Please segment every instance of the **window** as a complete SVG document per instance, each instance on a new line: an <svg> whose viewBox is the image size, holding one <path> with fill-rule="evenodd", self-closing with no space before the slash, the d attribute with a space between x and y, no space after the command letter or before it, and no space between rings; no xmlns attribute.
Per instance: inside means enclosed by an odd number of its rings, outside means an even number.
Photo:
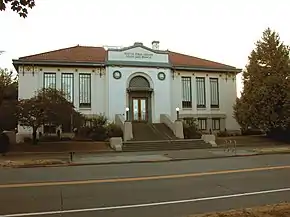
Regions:
<svg viewBox="0 0 290 217"><path fill-rule="evenodd" d="M90 108L91 106L91 74L79 74L79 107L82 108Z"/></svg>
<svg viewBox="0 0 290 217"><path fill-rule="evenodd" d="M215 130L220 130L220 119L218 118L213 118L212 121L212 129Z"/></svg>
<svg viewBox="0 0 290 217"><path fill-rule="evenodd" d="M56 73L44 73L44 88L54 88L55 90L56 86Z"/></svg>
<svg viewBox="0 0 290 217"><path fill-rule="evenodd" d="M65 93L66 97L67 100L71 102L73 102L74 83L74 81L73 83L74 77L72 73L62 73L61 76L61 90Z"/></svg>
<svg viewBox="0 0 290 217"><path fill-rule="evenodd" d="M192 108L192 96L191 81L191 77L182 77L182 108Z"/></svg>
<svg viewBox="0 0 290 217"><path fill-rule="evenodd" d="M198 118L198 128L201 130L206 130L207 128L207 119L205 118Z"/></svg>
<svg viewBox="0 0 290 217"><path fill-rule="evenodd" d="M197 108L205 108L206 106L205 88L205 78L197 77L196 79L197 95Z"/></svg>
<svg viewBox="0 0 290 217"><path fill-rule="evenodd" d="M210 86L211 102L211 108L219 108L219 92L218 88L219 90L218 83L218 78L210 78Z"/></svg>

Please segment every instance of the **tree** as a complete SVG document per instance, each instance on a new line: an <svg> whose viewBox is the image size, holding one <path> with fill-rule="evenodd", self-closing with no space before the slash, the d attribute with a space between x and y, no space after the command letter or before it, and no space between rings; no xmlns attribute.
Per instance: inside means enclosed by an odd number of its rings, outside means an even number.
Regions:
<svg viewBox="0 0 290 217"><path fill-rule="evenodd" d="M27 126L32 128L32 134L34 143L36 143L36 137L37 129L43 125L46 124L58 126L70 120L72 116L76 113L74 109L73 104L67 101L65 97L64 93L58 90L49 88L50 89L43 89L39 90L35 96L29 99L23 99L19 101L18 108L18 120L22 125Z"/></svg>
<svg viewBox="0 0 290 217"><path fill-rule="evenodd" d="M234 116L243 129L249 127L262 129L267 132L271 132L275 129L286 129L290 124L290 112L289 108L290 96L290 85L289 48L281 41L278 33L269 29L264 30L261 40L256 43L256 48L251 53L249 57L249 61L243 74L244 89L240 99L237 99L234 109Z"/></svg>
<svg viewBox="0 0 290 217"><path fill-rule="evenodd" d="M9 97L10 93L11 95L11 90L13 93L13 89L16 85L17 87L17 78L13 78L12 70L10 73L8 70L9 69L1 69L0 67L0 106L5 98Z"/></svg>
<svg viewBox="0 0 290 217"><path fill-rule="evenodd" d="M8 4L10 4L10 8L14 11L18 13L20 17L26 18L28 14L28 10L29 8L32 9L35 5L35 0L0 0L0 11L5 11L7 7Z"/></svg>

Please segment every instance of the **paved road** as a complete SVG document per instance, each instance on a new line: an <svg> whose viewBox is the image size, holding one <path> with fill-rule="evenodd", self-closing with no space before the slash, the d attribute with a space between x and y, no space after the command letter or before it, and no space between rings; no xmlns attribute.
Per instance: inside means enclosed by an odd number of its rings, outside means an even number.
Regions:
<svg viewBox="0 0 290 217"><path fill-rule="evenodd" d="M190 214L200 213L246 207L286 201L290 202L290 155L274 155L189 161L154 163L109 165L49 168L21 169L0 169L0 215L12 217L21 216L49 216L54 217L58 216L73 217L102 216L110 217L117 216L137 216L143 217L152 216L169 217L186 216ZM61 215L56 212L62 210Z"/></svg>

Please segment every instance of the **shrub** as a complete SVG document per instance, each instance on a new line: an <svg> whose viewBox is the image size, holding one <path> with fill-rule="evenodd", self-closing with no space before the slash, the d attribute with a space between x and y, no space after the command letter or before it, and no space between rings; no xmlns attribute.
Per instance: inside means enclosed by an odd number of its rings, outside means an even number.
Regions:
<svg viewBox="0 0 290 217"><path fill-rule="evenodd" d="M108 138L115 137L123 137L123 132L121 128L115 124L113 123L109 123L111 124L108 124L106 128L107 130L107 134Z"/></svg>
<svg viewBox="0 0 290 217"><path fill-rule="evenodd" d="M97 126L93 128L92 129L92 130L89 136L89 138L95 141L105 141L107 138L107 132L105 126Z"/></svg>
<svg viewBox="0 0 290 217"><path fill-rule="evenodd" d="M108 123L108 119L103 115L97 115L97 116L90 118L86 118L85 125L79 129L78 135L81 137L85 138L89 138L95 141L104 141L112 137L123 137L123 133L121 129L116 124L112 123Z"/></svg>
<svg viewBox="0 0 290 217"><path fill-rule="evenodd" d="M24 140L23 138L24 143L32 143L32 138L28 137L24 137Z"/></svg>
<svg viewBox="0 0 290 217"><path fill-rule="evenodd" d="M86 118L85 121L85 125L93 128L95 127L106 126L108 122L108 120L104 115L100 114L90 118Z"/></svg>
<svg viewBox="0 0 290 217"><path fill-rule="evenodd" d="M58 136L50 135L44 135L39 138L39 142L53 142L60 141L60 138Z"/></svg>
<svg viewBox="0 0 290 217"><path fill-rule="evenodd" d="M227 137L232 136L226 131L219 131L217 134L218 137Z"/></svg>
<svg viewBox="0 0 290 217"><path fill-rule="evenodd" d="M261 135L265 134L262 130L258 129L246 129L241 131L242 135Z"/></svg>
<svg viewBox="0 0 290 217"><path fill-rule="evenodd" d="M196 122L196 119L192 118L188 118L183 122L183 126L184 138L187 139L200 139L202 135L202 134L198 129Z"/></svg>

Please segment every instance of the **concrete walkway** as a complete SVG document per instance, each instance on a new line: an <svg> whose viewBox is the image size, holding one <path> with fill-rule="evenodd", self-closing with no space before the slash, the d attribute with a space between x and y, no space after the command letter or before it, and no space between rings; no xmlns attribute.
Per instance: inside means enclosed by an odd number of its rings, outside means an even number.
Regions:
<svg viewBox="0 0 290 217"><path fill-rule="evenodd" d="M119 163L140 162L169 161L176 160L197 159L214 158L236 156L255 155L259 153L254 150L239 149L235 152L229 151L231 152L226 152L222 149L193 149L189 150L160 151L144 152L138 152L114 153L98 155L90 154L91 155L85 154L81 154L75 155L72 162L78 164L82 163L86 164L93 163L97 164L114 163Z"/></svg>
<svg viewBox="0 0 290 217"><path fill-rule="evenodd" d="M73 155L72 161L71 161L69 153L45 154L34 154L14 155L0 156L0 165L8 166L14 163L21 166L28 165L42 165L46 164L51 165L53 164L70 165L104 164L148 162L159 162L179 160L188 160L201 159L218 158L240 156L249 156L263 154L286 153L290 153L290 146L285 146L281 147L261 147L257 148L251 147L239 147L235 150L227 151L221 148L203 149L180 150L168 151L135 152L123 152L101 153L77 153Z"/></svg>

